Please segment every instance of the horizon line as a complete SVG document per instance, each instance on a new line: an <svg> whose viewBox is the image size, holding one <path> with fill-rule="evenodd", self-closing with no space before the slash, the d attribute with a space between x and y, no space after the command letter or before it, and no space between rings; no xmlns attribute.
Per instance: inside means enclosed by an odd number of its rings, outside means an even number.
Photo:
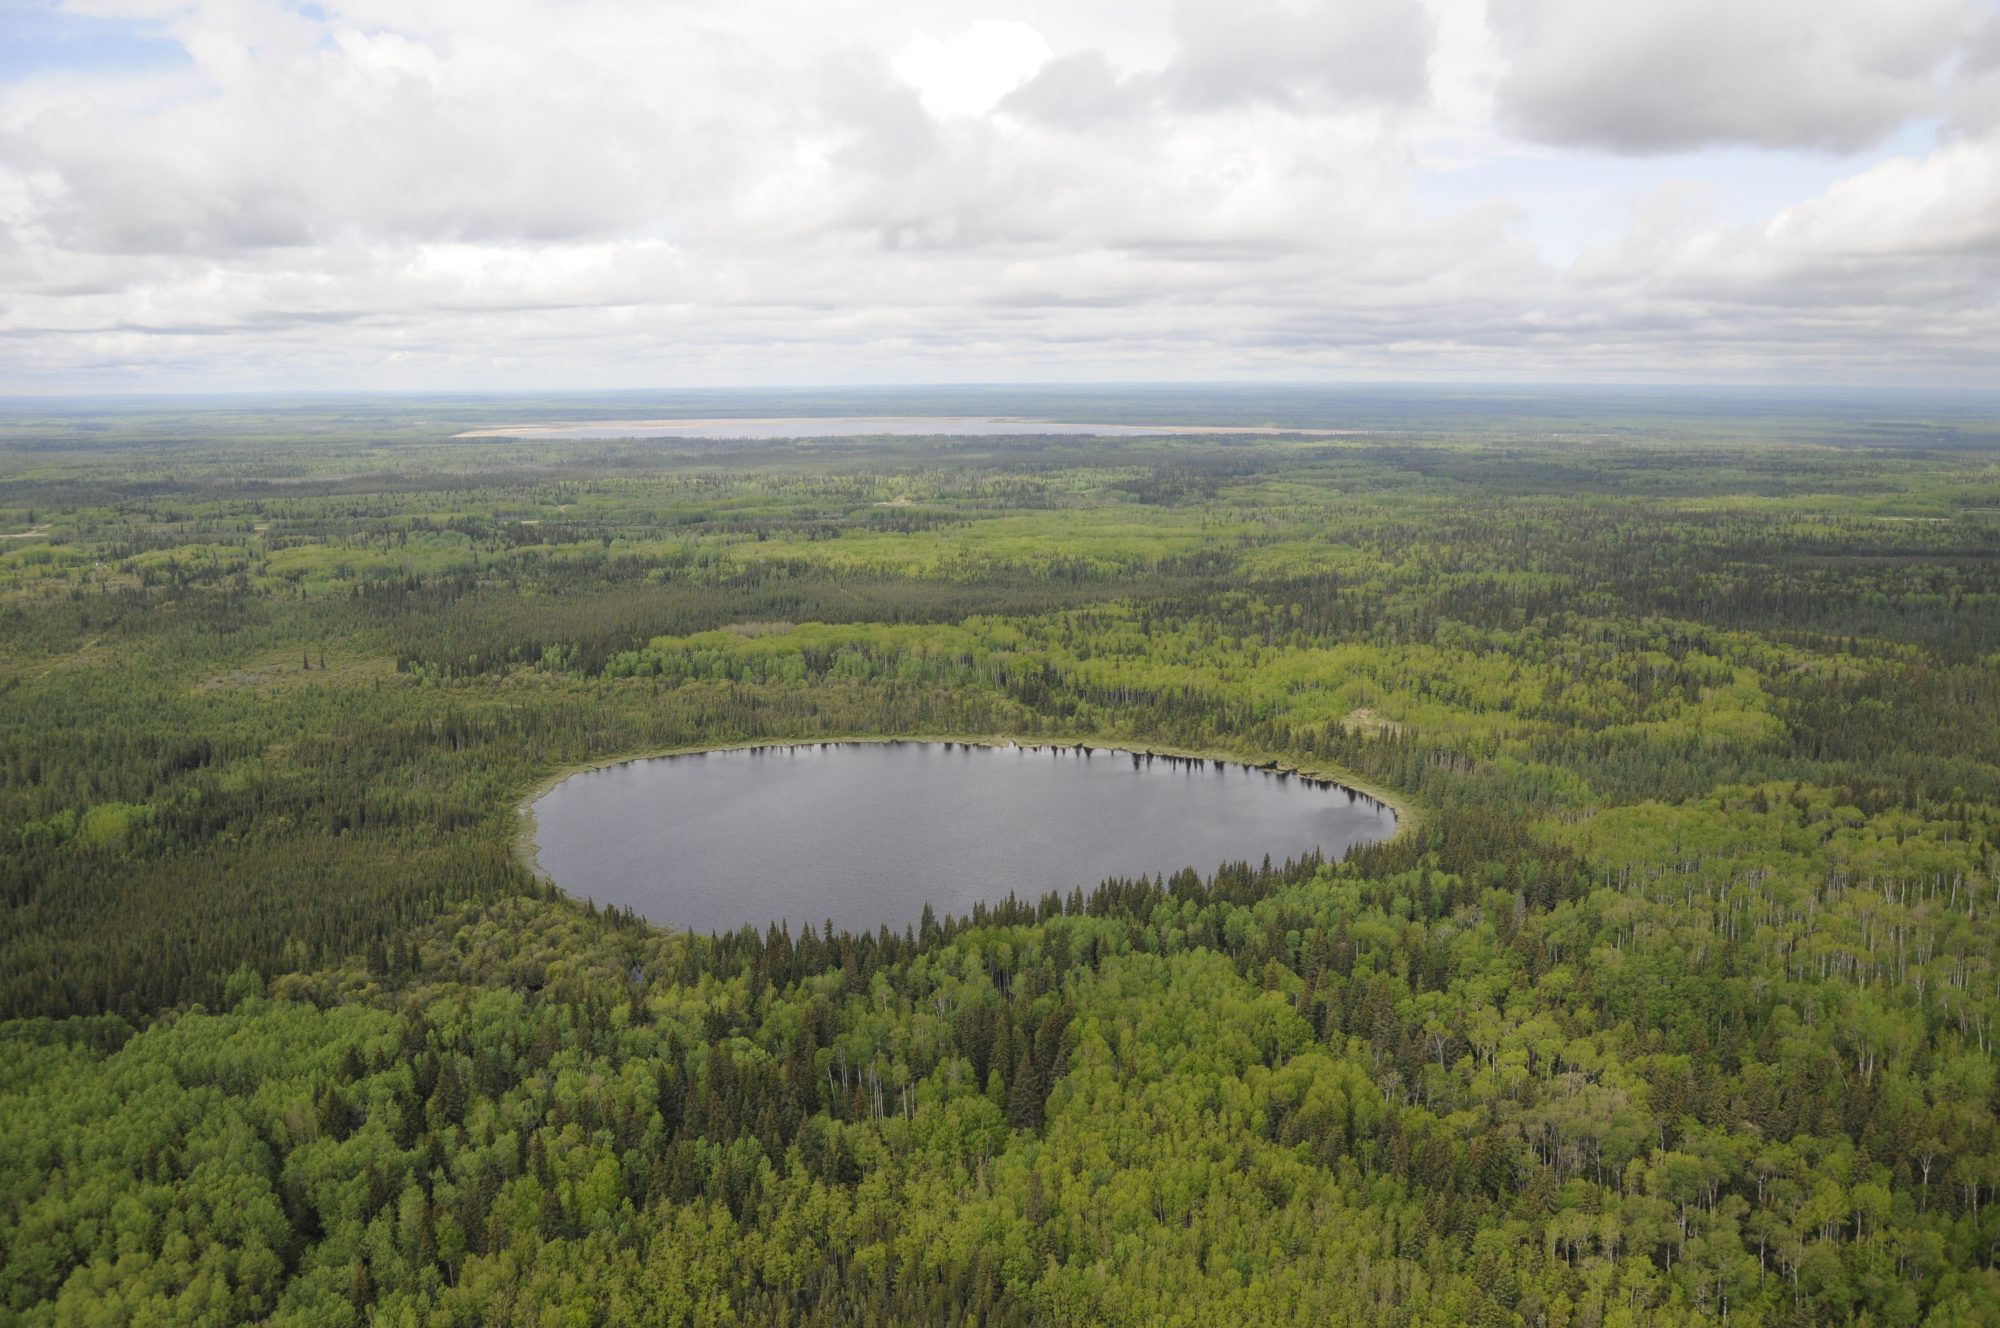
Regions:
<svg viewBox="0 0 2000 1328"><path fill-rule="evenodd" d="M151 400L376 399L521 399L541 397L584 398L710 394L1027 391L1070 392L1112 388L1163 392L1305 390L1334 392L1379 390L1520 392L1529 391L1669 393L1786 393L1811 397L1942 394L2000 400L2000 387L1960 383L1827 383L1823 381L1495 379L1213 379L1106 379L1091 380L911 381L727 384L597 387L344 387L298 386L291 387L58 389L47 391L0 391L0 403L127 402Z"/></svg>

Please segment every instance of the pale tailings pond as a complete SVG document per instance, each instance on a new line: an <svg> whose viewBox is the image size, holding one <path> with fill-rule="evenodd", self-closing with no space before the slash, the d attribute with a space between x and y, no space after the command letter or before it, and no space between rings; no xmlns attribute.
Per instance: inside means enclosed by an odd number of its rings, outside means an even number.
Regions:
<svg viewBox="0 0 2000 1328"><path fill-rule="evenodd" d="M562 781L533 803L536 851L541 868L570 894L634 911L658 924L708 933L783 921L859 929L914 926L927 902L940 915L967 915L976 902L1093 887L1106 877L1166 874L1191 866L1206 876L1226 861L1294 858L1318 850L1335 861L1351 846L1392 835L1396 817L1383 803L1339 786L1239 765L1133 754L1118 750L897 742L751 748L654 758L583 772Z"/></svg>

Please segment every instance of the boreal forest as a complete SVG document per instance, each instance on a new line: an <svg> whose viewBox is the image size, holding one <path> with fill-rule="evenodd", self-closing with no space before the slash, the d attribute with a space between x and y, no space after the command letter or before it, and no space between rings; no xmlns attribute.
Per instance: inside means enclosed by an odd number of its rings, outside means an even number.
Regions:
<svg viewBox="0 0 2000 1328"><path fill-rule="evenodd" d="M2000 1324L2000 415L1918 397L1818 407L1779 398L1220 393L968 403L1068 420L1297 426L1299 433L655 439L456 436L487 423L661 414L949 413L950 402L353 400L8 407L0 445L0 1325L1305 1324L1505 1328ZM1093 884L1025 880L981 908L858 933L774 924L696 935L566 896L525 853L522 803L563 772L648 752L897 735L1182 752L1319 773L1391 803L1398 832L1347 854L1198 863Z"/></svg>

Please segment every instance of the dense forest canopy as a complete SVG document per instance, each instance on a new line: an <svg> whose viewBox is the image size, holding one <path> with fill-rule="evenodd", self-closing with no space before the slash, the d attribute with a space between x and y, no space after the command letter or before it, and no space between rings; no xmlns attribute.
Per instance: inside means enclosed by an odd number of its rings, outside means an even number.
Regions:
<svg viewBox="0 0 2000 1328"><path fill-rule="evenodd" d="M1170 1323L1976 1325L2000 1312L2000 416L1987 402L1592 395L994 392L580 402L413 400L9 407L0 438L0 1324ZM1035 880L969 917L920 916L874 933L673 934L562 898L519 855L520 801L552 774L623 754L754 741L895 735L1073 741L1215 753L1338 774L1406 809L1403 832L1341 860L1219 863L1062 894ZM1296 436L577 441L452 437L480 423L642 414L951 412L1339 427Z"/></svg>

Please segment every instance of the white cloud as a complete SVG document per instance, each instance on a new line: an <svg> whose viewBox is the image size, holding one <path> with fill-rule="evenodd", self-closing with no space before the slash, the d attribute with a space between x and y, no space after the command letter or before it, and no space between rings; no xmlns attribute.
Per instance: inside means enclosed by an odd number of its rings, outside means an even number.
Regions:
<svg viewBox="0 0 2000 1328"><path fill-rule="evenodd" d="M1415 102L1425 98L1434 24L1430 12L1415 0L1180 0L1173 12L1180 51L1167 76L1174 94L1189 106L1210 107L1262 102L1293 106Z"/></svg>
<svg viewBox="0 0 2000 1328"><path fill-rule="evenodd" d="M2000 133L1984 139L1950 141L1923 158L1898 157L1844 181L1825 194L1779 213L1770 225L1771 240L1800 251L1832 257L1917 259L1971 256L2000 261Z"/></svg>
<svg viewBox="0 0 2000 1328"><path fill-rule="evenodd" d="M626 0L335 0L324 19L253 0L89 0L103 14L148 17L190 51L189 63L139 74L57 70L0 87L0 391L89 384L497 386L781 380L1364 375L1696 377L1711 373L1979 377L2000 347L1993 307L2000 142L1976 111L1984 48L1942 0L1897 9L1828 0L1867 40L1802 35L1795 53L1754 13L1735 23L1738 41L1775 59L1774 87L1743 90L1742 63L1701 26L1737 21L1701 0L1674 22L1649 9L1513 8L1490 30L1475 0L1060 5L1034 0L1001 15L954 0L672 9ZM1690 136L1822 144L1867 138L1912 109L1950 118L1943 141L1823 165L1823 182L1756 216L1687 184L1685 160L1595 194L1589 160L1547 143L1580 140L1640 152ZM1539 209L1601 212L1592 249L1571 266L1547 262L1534 240ZM1627 86L1577 71L1578 34L1600 33ZM1860 100L1784 84L1811 55ZM1502 183L1444 198L1426 180L1471 168ZM1686 91L1692 110L1643 86L1655 64Z"/></svg>
<svg viewBox="0 0 2000 1328"><path fill-rule="evenodd" d="M1044 36L1031 25L1013 20L981 20L943 39L924 33L914 34L891 61L896 74L917 90L926 109L939 116L972 116L984 114L1004 97L1022 85L1052 58L1053 52Z"/></svg>
<svg viewBox="0 0 2000 1328"><path fill-rule="evenodd" d="M1642 0L1492 0L1493 21L1510 64L1499 85L1499 110L1506 121L1543 142L1638 152L1665 152L1721 142L1852 151L1878 141L1907 120L1937 107L1940 72L1975 23L1978 0Z"/></svg>

